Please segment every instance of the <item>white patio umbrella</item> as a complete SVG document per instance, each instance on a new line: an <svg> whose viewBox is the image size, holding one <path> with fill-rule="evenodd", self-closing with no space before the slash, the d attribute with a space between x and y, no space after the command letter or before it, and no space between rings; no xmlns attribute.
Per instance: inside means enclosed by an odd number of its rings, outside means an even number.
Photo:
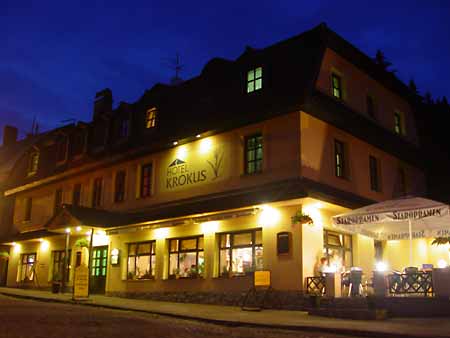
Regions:
<svg viewBox="0 0 450 338"><path fill-rule="evenodd" d="M417 197L406 197L397 199L389 200L373 204L339 215L332 217L332 223L335 227L355 233L359 233L380 240L396 240L409 239L410 243L410 264L412 264L412 239L419 238L442 237L450 236L450 210L448 205L429 199Z"/></svg>

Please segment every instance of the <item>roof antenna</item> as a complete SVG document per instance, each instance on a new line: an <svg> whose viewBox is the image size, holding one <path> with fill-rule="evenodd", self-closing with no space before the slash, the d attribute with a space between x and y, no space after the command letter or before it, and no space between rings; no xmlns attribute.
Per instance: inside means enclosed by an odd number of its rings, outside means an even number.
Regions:
<svg viewBox="0 0 450 338"><path fill-rule="evenodd" d="M181 64L180 54L177 51L175 58L172 58L167 60L168 64L168 67L174 71L175 73L174 77L171 78L170 83L172 85L178 85L182 83L183 81L181 77L180 76L181 71L183 70L184 66L185 65Z"/></svg>

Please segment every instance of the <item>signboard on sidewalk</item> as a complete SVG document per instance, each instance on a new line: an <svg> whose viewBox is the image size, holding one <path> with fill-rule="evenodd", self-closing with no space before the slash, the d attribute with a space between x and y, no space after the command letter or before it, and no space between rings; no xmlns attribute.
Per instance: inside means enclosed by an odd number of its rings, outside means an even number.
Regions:
<svg viewBox="0 0 450 338"><path fill-rule="evenodd" d="M271 285L271 276L270 271L255 271L254 274L254 286L257 287L270 287Z"/></svg>
<svg viewBox="0 0 450 338"><path fill-rule="evenodd" d="M76 300L80 300L87 299L89 295L89 271L88 267L84 265L79 266L75 268L74 280L73 299Z"/></svg>

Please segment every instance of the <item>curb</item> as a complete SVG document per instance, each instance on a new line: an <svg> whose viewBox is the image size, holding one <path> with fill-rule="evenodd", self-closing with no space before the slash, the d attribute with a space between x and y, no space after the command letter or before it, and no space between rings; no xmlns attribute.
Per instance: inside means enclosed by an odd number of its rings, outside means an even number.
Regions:
<svg viewBox="0 0 450 338"><path fill-rule="evenodd" d="M66 300L49 298L29 295L21 295L0 291L0 295L21 299L25 299L51 303L70 304L125 311L129 311L156 315L180 319L200 322L224 326L231 327L255 327L269 329L274 329L295 331L318 332L347 335L359 337L384 338L387 336L394 336L397 338L449 338L449 336L416 335L387 332L383 332L349 329L302 325L265 324L261 323L234 321L215 319L157 311L153 310L136 309L128 307L123 307L116 305L101 304L82 301Z"/></svg>

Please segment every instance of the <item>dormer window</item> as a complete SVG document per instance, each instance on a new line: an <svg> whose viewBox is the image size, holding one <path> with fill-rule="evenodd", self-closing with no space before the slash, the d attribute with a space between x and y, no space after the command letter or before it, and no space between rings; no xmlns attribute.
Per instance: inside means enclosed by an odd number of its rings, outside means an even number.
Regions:
<svg viewBox="0 0 450 338"><path fill-rule="evenodd" d="M341 77L338 75L334 73L333 72L331 76L332 88L332 95L336 98L340 100L344 99L343 98L342 85Z"/></svg>
<svg viewBox="0 0 450 338"><path fill-rule="evenodd" d="M56 143L56 159L57 163L63 162L66 161L67 157L67 153L68 141L66 136L63 136L58 139Z"/></svg>
<svg viewBox="0 0 450 338"><path fill-rule="evenodd" d="M124 119L120 121L119 128L119 138L124 139L122 138L127 138L129 135L129 119Z"/></svg>
<svg viewBox="0 0 450 338"><path fill-rule="evenodd" d="M258 67L256 68L251 70L247 72L247 93L251 93L258 90L262 89L262 67Z"/></svg>
<svg viewBox="0 0 450 338"><path fill-rule="evenodd" d="M146 111L146 127L147 129L154 128L156 125L156 121L157 109L154 107Z"/></svg>
<svg viewBox="0 0 450 338"><path fill-rule="evenodd" d="M31 153L29 157L28 167L28 171L27 172L28 176L34 175L37 172L39 164L39 155L40 157L39 151L36 150Z"/></svg>
<svg viewBox="0 0 450 338"><path fill-rule="evenodd" d="M71 155L76 156L80 155L84 152L85 148L86 132L84 130L77 132L73 137L73 139L71 143Z"/></svg>
<svg viewBox="0 0 450 338"><path fill-rule="evenodd" d="M395 111L394 114L394 132L397 134L401 135L405 135L404 121L404 117L401 111Z"/></svg>

